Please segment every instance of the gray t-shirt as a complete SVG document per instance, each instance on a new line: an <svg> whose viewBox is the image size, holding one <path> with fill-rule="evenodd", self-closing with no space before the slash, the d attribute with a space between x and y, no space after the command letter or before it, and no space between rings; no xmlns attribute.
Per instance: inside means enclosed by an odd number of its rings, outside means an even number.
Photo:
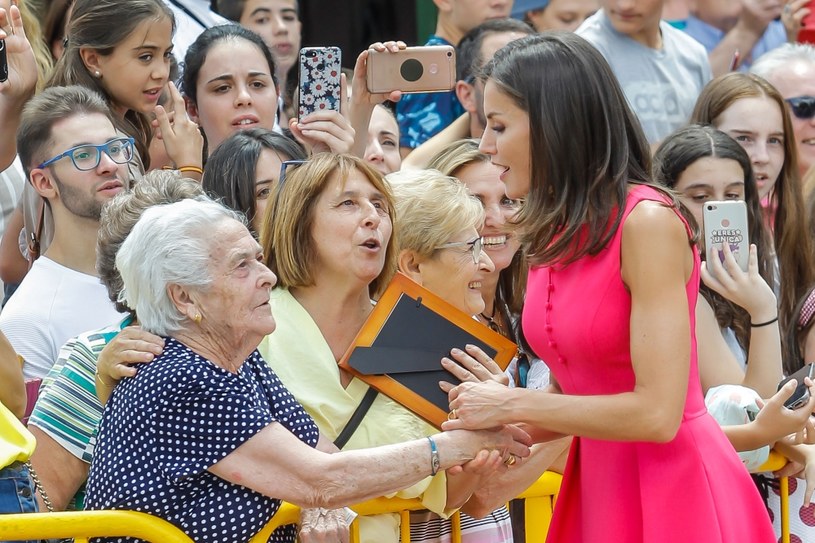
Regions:
<svg viewBox="0 0 815 543"><path fill-rule="evenodd" d="M685 34L664 22L660 23L663 45L661 49L652 49L615 30L602 8L582 24L576 32L594 45L605 57L618 79L630 105L640 120L649 143L656 143L687 123L699 94L712 76L707 54L703 46Z"/></svg>

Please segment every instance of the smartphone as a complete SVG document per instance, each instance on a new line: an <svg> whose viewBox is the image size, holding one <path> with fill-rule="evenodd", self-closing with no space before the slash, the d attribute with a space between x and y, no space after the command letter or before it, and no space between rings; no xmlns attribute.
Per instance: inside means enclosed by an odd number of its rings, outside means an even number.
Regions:
<svg viewBox="0 0 815 543"><path fill-rule="evenodd" d="M308 47L300 50L299 59L298 114L298 118L302 118L311 113L324 110L331 110L340 111L341 99L341 52L339 47Z"/></svg>
<svg viewBox="0 0 815 543"><path fill-rule="evenodd" d="M451 46L421 46L408 48L395 52L380 52L370 48L367 63L367 88L372 93L385 93L397 90L407 93L448 91L454 88L456 80L455 49Z"/></svg>
<svg viewBox="0 0 815 543"><path fill-rule="evenodd" d="M5 82L8 78L8 67L6 47L5 40L0 40L0 82Z"/></svg>
<svg viewBox="0 0 815 543"><path fill-rule="evenodd" d="M735 201L710 201L705 203L703 209L703 217L706 251L709 256L713 247L721 251L725 243L728 245L736 261L741 269L746 272L748 267L749 257L749 243L746 202L733 200ZM720 257L724 260L724 255L720 252Z"/></svg>
<svg viewBox="0 0 815 543"><path fill-rule="evenodd" d="M803 24L797 38L797 42L804 43L815 44L815 0L810 0L806 6L811 12L801 20Z"/></svg>
<svg viewBox="0 0 815 543"><path fill-rule="evenodd" d="M809 389L804 382L804 378L808 377L811 379L815 378L813 371L815 371L815 364L809 363L792 375L782 380L779 384L778 389L780 390L786 383L792 379L796 379L797 386L792 396L785 401L784 406L793 410L801 407L809 401L810 396Z"/></svg>

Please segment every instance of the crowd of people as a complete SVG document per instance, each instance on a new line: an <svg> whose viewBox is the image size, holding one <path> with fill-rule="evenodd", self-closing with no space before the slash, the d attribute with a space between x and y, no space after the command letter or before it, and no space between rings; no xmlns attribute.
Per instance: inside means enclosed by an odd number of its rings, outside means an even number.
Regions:
<svg viewBox="0 0 815 543"><path fill-rule="evenodd" d="M781 531L775 477L794 475L791 520L795 538L815 542L810 510L815 486L815 382L779 382L815 359L815 48L797 41L811 11L807 0L435 0L438 26L426 44L456 47L456 83L449 92L371 93L367 79L370 54L396 55L408 46L406 36L372 44L340 78L340 106L298 117L298 54L303 43L298 0L0 0L0 34L9 70L0 86L0 273L5 293L0 318L0 513L106 509L139 510L164 518L200 542L247 541L272 519L283 500L301 506L300 522L276 529L269 541L347 541L354 503L385 495L419 499L425 509L410 513L411 541L448 542L453 512L461 510L462 542L523 543L523 507L511 501L548 470L564 474L547 542L772 542ZM506 370L475 345L454 345L438 365L452 377L438 384L449 396L449 420L438 428L338 365L394 276L400 273L519 347ZM741 267L730 243L706 247L703 207L714 201L744 201L749 254ZM369 543L399 542L399 514L361 517L360 539ZM781 473L755 475L773 447L790 461ZM800 408L784 406L800 384L808 390Z"/></svg>

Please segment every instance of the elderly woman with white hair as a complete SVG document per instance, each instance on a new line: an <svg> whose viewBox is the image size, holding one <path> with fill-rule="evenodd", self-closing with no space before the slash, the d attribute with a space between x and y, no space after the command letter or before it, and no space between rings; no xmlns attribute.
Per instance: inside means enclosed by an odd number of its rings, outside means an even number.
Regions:
<svg viewBox="0 0 815 543"><path fill-rule="evenodd" d="M333 446L321 440L316 426L255 350L263 337L273 332L276 324L269 305L269 294L277 279L263 263L261 249L237 214L214 202L184 201L147 210L117 253L116 262L124 283L121 300L137 311L142 327L165 338L165 350L150 364L140 367L135 377L123 380L115 389L102 418L95 456L89 474L87 505L93 509L129 509L147 512L170 520L198 542L246 541L264 526L284 500L306 507L337 507L390 493L440 470L463 464L485 448L526 457L525 433L510 427L484 432L447 432L387 447L329 454ZM294 532L276 534L279 541L294 541Z"/></svg>

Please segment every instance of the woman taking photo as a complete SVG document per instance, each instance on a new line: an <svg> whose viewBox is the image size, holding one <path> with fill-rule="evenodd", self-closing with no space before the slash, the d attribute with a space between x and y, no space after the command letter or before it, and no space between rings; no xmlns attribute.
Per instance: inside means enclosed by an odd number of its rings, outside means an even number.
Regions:
<svg viewBox="0 0 815 543"><path fill-rule="evenodd" d="M526 199L516 221L531 263L523 319L525 336L533 350L551 367L553 379L548 391L506 388L495 383L463 383L450 390L451 428L488 428L507 421L527 423L538 441L565 434L575 436L547 541L678 542L775 541L771 525L754 485L715 421L706 413L697 373L693 310L699 287L699 257L690 244L690 232L670 196L650 185L650 153L644 135L605 59L586 41L570 33L524 37L500 50L486 72L485 113L489 122L480 146L501 169L508 197Z"/></svg>

